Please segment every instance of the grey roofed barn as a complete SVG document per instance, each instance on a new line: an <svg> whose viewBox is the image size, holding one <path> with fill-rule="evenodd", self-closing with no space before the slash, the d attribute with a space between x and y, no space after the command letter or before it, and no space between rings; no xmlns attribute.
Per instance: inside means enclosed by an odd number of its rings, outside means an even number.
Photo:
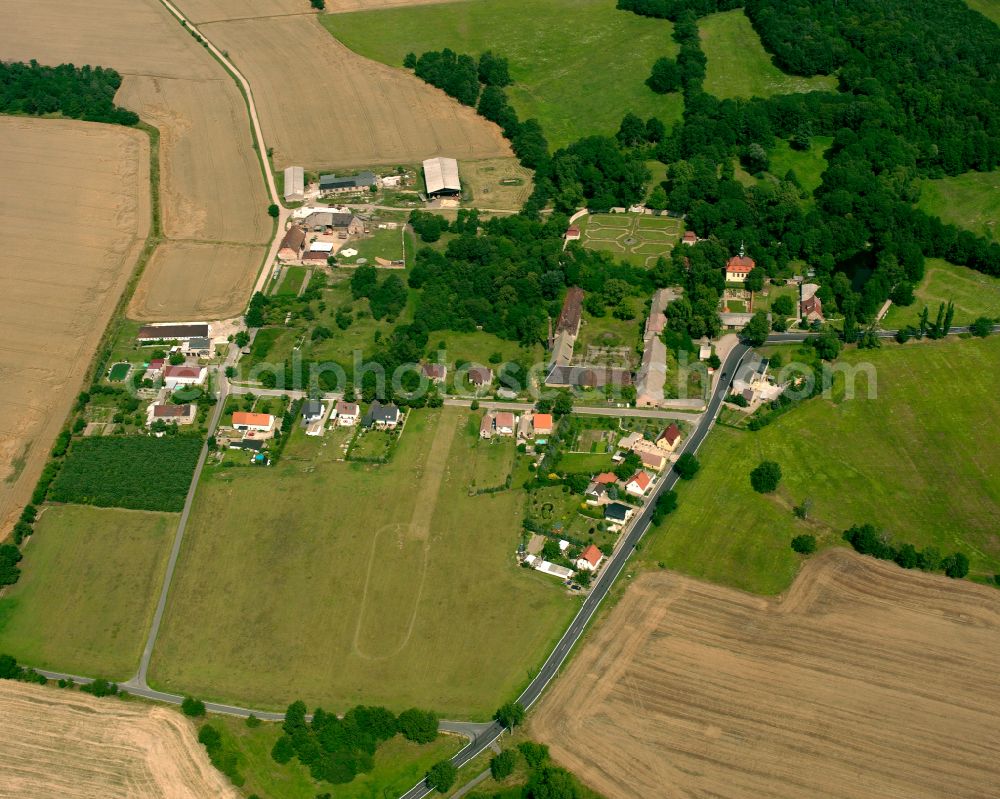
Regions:
<svg viewBox="0 0 1000 799"><path fill-rule="evenodd" d="M377 179L374 173L369 171L364 171L355 175L339 177L332 175L324 175L320 177L319 187L321 191L325 191L349 189L360 189L367 188L375 184Z"/></svg>
<svg viewBox="0 0 1000 799"><path fill-rule="evenodd" d="M461 186L457 159L438 157L425 160L423 166L426 188L428 196L444 196L461 194Z"/></svg>

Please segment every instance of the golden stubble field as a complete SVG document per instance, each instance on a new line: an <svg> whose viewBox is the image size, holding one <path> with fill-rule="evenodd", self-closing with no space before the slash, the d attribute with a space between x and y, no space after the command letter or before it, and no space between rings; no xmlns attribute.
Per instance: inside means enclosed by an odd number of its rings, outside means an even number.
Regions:
<svg viewBox="0 0 1000 799"><path fill-rule="evenodd" d="M0 0L0 17L11 23L0 26L0 50L6 58L31 59L48 64L67 62L114 67L124 76L117 101L160 130L161 206L166 239L260 246L270 239L272 224L266 213L268 200L243 98L230 76L180 25L157 0L97 0L87 4L21 3L14 0ZM215 308L219 317L238 315L247 301L245 287L252 284L261 265L243 259L203 260L168 257L159 261L171 263L177 271L166 280L162 273L147 273L140 282L139 294L152 300L146 304L131 304L128 314L144 322L197 319L205 307ZM231 285L221 294L205 295L205 286ZM170 294L157 301L152 293L168 283ZM212 251L205 247L196 253L207 257ZM228 265L229 271L220 278L220 270ZM146 313L156 307L160 313Z"/></svg>
<svg viewBox="0 0 1000 799"><path fill-rule="evenodd" d="M0 293L0 450L0 530L8 529L31 493L55 437L64 420L146 238L149 224L148 139L143 133L121 127L65 120L0 117L0 273L3 289Z"/></svg>
<svg viewBox="0 0 1000 799"><path fill-rule="evenodd" d="M640 796L797 799L974 798L995 795L1000 779L1000 678L995 665L1000 646L1000 594L995 589L910 571L837 549L810 560L783 601L769 600L667 573L643 576L633 585L547 695L531 724L531 734L551 746L554 756L609 799Z"/></svg>
<svg viewBox="0 0 1000 799"><path fill-rule="evenodd" d="M203 32L232 59L251 84L268 144L274 148L273 161L276 170L295 163L310 168L335 169L364 166L408 164L441 154L465 160L511 156L510 148L498 127L402 69L394 69L356 55L329 34L312 14L219 22L202 26Z"/></svg>
<svg viewBox="0 0 1000 799"><path fill-rule="evenodd" d="M238 795L222 774L212 767L204 749L197 741L193 725L177 711L135 703L129 704L115 698L98 699L79 692L0 680L0 761L2 765L0 799L56 797L60 799L197 799L237 799Z"/></svg>

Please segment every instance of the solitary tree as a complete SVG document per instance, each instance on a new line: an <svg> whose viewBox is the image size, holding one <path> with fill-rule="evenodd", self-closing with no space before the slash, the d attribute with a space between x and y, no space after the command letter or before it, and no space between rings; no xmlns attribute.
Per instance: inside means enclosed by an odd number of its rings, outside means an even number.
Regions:
<svg viewBox="0 0 1000 799"><path fill-rule="evenodd" d="M206 711L204 703L202 701L190 696L186 696L182 702L181 707L184 714L191 717L197 717L204 716Z"/></svg>
<svg viewBox="0 0 1000 799"><path fill-rule="evenodd" d="M681 455L676 462L673 467L681 479L690 480L696 475L700 468L700 464L695 455L687 452Z"/></svg>
<svg viewBox="0 0 1000 799"><path fill-rule="evenodd" d="M945 558L941 563L941 566L944 570L946 575L954 579L964 578L969 573L969 562L967 557L961 553L955 553Z"/></svg>
<svg viewBox="0 0 1000 799"><path fill-rule="evenodd" d="M499 781L504 779L512 773L516 764L516 757L514 751L510 750L506 750L491 759L490 764L491 775L493 779Z"/></svg>
<svg viewBox="0 0 1000 799"><path fill-rule="evenodd" d="M272 218L276 218L280 215L280 210L278 205L273 203L268 206L268 213Z"/></svg>
<svg viewBox="0 0 1000 799"><path fill-rule="evenodd" d="M427 772L426 779L428 786L443 794L451 788L455 781L457 774L456 768L449 761L445 760L437 763Z"/></svg>
<svg viewBox="0 0 1000 799"><path fill-rule="evenodd" d="M780 466L776 462L770 461L763 461L755 468L750 473L750 480L752 488L758 493L770 493L776 490L781 479L782 474Z"/></svg>
<svg viewBox="0 0 1000 799"><path fill-rule="evenodd" d="M757 347L762 346L765 342L770 331L770 325L766 313L762 311L757 311L745 326L742 331L742 336L746 342L752 346Z"/></svg>
<svg viewBox="0 0 1000 799"><path fill-rule="evenodd" d="M816 549L816 540L814 536L810 534L803 534L793 538L791 542L791 546L794 551L803 554L812 554Z"/></svg>
<svg viewBox="0 0 1000 799"><path fill-rule="evenodd" d="M518 702L508 702L501 706L494 715L494 719L507 728L511 729L523 723L525 716L525 708Z"/></svg>
<svg viewBox="0 0 1000 799"><path fill-rule="evenodd" d="M970 331L975 335L981 337L985 337L991 334L993 324L990 318L984 316L976 319L970 326Z"/></svg>

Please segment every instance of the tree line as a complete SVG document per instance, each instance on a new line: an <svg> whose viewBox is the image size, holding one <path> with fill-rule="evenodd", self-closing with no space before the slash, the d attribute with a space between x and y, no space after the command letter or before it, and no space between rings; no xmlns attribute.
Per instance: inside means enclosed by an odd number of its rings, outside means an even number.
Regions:
<svg viewBox="0 0 1000 799"><path fill-rule="evenodd" d="M113 69L87 66L77 67L70 63L53 67L41 65L33 59L30 63L12 62L0 62L0 113L37 116L59 114L65 117L89 121L132 126L139 122L139 116L133 112L115 105L114 97L121 84L121 76Z"/></svg>
<svg viewBox="0 0 1000 799"><path fill-rule="evenodd" d="M854 525L844 532L843 537L857 552L885 560L891 560L906 569L918 568L924 571L943 571L947 576L957 579L966 577L969 572L969 560L961 551L943 557L936 547L928 547L922 550L916 549L912 544L906 543L896 546L890 538L871 524Z"/></svg>

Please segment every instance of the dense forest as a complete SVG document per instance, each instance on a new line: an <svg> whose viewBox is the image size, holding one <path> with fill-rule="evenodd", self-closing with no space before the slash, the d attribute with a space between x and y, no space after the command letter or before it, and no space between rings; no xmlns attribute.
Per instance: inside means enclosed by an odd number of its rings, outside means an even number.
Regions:
<svg viewBox="0 0 1000 799"><path fill-rule="evenodd" d="M121 77L115 70L89 66L77 67L71 64L64 64L56 67L42 66L33 60L28 64L16 62L8 63L0 62L0 113L38 116L59 114L67 118L131 126L139 123L138 115L114 104L114 97L121 84Z"/></svg>

